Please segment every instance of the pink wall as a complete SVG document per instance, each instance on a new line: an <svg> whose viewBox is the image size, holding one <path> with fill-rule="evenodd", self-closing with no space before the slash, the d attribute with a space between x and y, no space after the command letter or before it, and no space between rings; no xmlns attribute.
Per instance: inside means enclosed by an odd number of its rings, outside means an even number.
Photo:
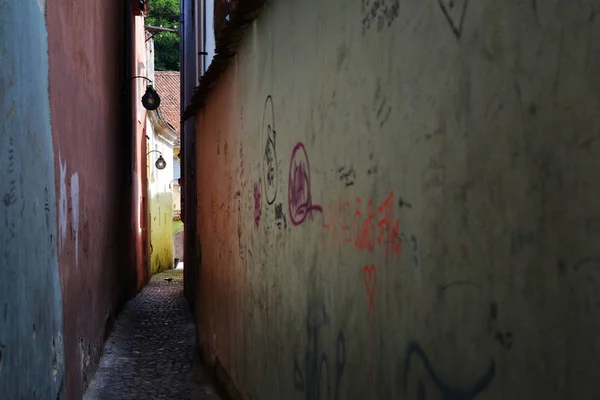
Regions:
<svg viewBox="0 0 600 400"><path fill-rule="evenodd" d="M231 332L241 332L244 328L243 321L244 309L243 302L246 295L246 275L243 262L248 256L241 246L239 233L247 224L247 220L242 220L248 200L252 198L252 185L242 180L243 170L259 169L242 158L245 150L232 122L232 112L236 107L234 74L229 70L223 74L219 83L211 95L206 107L196 116L196 184L199 189L196 194L197 209L195 215L198 228L197 247L201 246L201 265L186 262L186 268L198 268L195 306L198 329L198 339L205 361L210 364L223 365L228 372L236 361L236 347L240 335L230 335Z"/></svg>
<svg viewBox="0 0 600 400"><path fill-rule="evenodd" d="M47 0L50 94L58 216L58 247L60 278L63 297L67 393L70 400L80 398L98 363L105 336L110 330L115 315L124 301L139 289L148 276L144 272L143 230L138 229L138 214L131 218L131 209L138 209L145 189L141 156L134 157L136 165L132 187L126 181L127 141L131 139L124 118L127 106L123 93L126 63L124 59L124 4L118 0L93 0L82 2L67 0ZM142 151L143 126L136 131L134 150L137 154Z"/></svg>

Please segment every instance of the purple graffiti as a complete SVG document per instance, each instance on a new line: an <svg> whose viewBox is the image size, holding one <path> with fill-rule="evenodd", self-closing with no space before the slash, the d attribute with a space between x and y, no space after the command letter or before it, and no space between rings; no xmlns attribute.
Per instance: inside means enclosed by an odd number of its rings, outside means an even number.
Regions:
<svg viewBox="0 0 600 400"><path fill-rule="evenodd" d="M288 193L288 198L290 219L294 225L299 225L303 223L307 216L312 216L313 211L323 212L321 206L312 204L310 174L310 170L308 158L304 145L300 142L294 146L290 163Z"/></svg>
<svg viewBox="0 0 600 400"><path fill-rule="evenodd" d="M260 224L260 220L262 213L262 183L260 179L258 183L254 183L254 219L256 228L258 228Z"/></svg>

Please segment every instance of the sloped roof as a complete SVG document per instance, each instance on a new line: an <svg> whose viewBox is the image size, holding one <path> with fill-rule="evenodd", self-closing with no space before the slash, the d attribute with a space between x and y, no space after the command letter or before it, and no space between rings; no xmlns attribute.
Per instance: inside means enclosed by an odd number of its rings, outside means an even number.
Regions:
<svg viewBox="0 0 600 400"><path fill-rule="evenodd" d="M155 80L154 84L161 100L160 107L161 115L179 134L180 126L180 71L155 71Z"/></svg>

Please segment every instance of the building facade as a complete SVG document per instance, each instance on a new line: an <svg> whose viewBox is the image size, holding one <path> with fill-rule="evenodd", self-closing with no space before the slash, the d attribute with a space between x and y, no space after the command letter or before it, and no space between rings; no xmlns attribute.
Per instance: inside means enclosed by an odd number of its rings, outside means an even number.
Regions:
<svg viewBox="0 0 600 400"><path fill-rule="evenodd" d="M161 98L160 108L147 112L147 164L149 212L150 252L150 275L154 274L173 267L174 259L174 250L172 225L173 215L173 202L172 179L174 171L174 148L179 142L179 135L177 130L173 125L173 98L178 96L179 86L178 72L174 84L170 84L170 76L165 79L165 71L154 71L154 40L149 34L146 42L148 63L149 67L148 76L153 83ZM160 156L165 162L165 169L159 169L156 164Z"/></svg>
<svg viewBox="0 0 600 400"><path fill-rule="evenodd" d="M156 71L155 77L157 90L161 93L161 104L160 111L165 120L172 129L176 137L173 141L172 158L172 174L170 179L169 188L172 192L173 218L180 220L181 208L179 180L180 176L180 161L179 157L180 147L180 140L179 136L180 126L180 71Z"/></svg>
<svg viewBox="0 0 600 400"><path fill-rule="evenodd" d="M145 86L132 77L145 74L144 17L146 2L109 0L82 3L62 0L9 0L0 3L0 57L4 62L0 72L0 170L1 216L0 249L0 398L13 399L46 398L80 399L97 366L105 340L120 309L148 280L145 156L145 113L140 102Z"/></svg>

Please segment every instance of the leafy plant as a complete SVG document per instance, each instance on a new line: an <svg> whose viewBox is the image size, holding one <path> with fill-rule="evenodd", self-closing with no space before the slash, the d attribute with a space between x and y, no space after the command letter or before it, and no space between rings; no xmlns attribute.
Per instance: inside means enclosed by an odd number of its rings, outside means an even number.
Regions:
<svg viewBox="0 0 600 400"><path fill-rule="evenodd" d="M157 32L153 31L154 36L155 56L155 70L170 71L180 71L179 44L180 39L178 34L170 32ZM146 24L166 28L175 29L179 28L180 0L150 0L149 5L149 16L146 20Z"/></svg>

